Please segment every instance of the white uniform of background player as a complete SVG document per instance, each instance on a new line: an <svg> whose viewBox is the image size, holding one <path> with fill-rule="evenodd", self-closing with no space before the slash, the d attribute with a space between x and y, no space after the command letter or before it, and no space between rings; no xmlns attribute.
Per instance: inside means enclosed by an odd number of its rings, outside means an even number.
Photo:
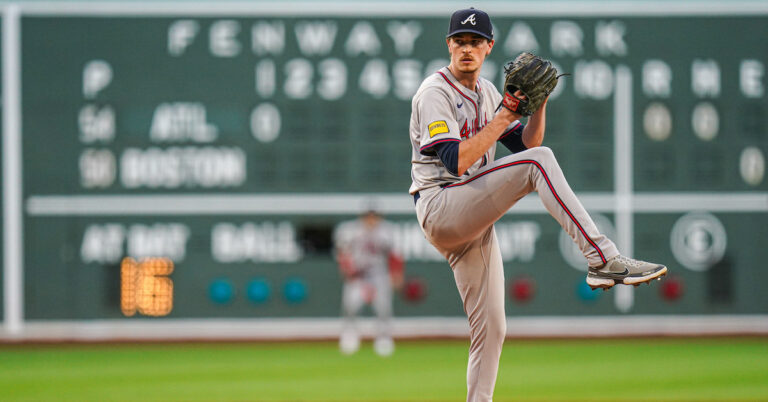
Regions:
<svg viewBox="0 0 768 402"><path fill-rule="evenodd" d="M344 280L342 298L343 326L339 342L340 350L347 355L358 351L360 343L360 333L356 320L362 308L366 305L371 305L376 316L376 338L374 342L374 349L377 354L384 356L390 355L394 350L394 344L391 333L392 303L392 286L399 287L402 283L402 260L393 248L393 230L390 223L383 220L374 210L370 210L358 219L341 223L334 232L335 255Z"/></svg>
<svg viewBox="0 0 768 402"><path fill-rule="evenodd" d="M518 121L522 116L500 106L502 96L491 82L479 77L480 69L494 42L491 22L487 14L474 8L456 11L451 18L447 41L451 64L425 79L412 100L410 135L412 146L412 185L409 192L414 196L417 218L426 237L449 262L469 321L471 341L467 374L467 401L492 401L501 351L506 332L504 277L501 255L493 224L524 196L535 191L548 211L579 246L590 266L587 282L590 286L608 288L617 283L634 284L648 281L666 273L666 267L621 257L614 243L601 234L569 186L552 151L540 146L544 136L546 103L523 124ZM515 153L495 161L496 141L501 142Z"/></svg>

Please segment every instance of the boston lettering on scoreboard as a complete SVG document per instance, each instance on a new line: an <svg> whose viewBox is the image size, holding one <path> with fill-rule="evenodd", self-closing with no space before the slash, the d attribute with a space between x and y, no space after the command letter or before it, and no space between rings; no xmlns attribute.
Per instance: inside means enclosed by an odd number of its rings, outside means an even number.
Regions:
<svg viewBox="0 0 768 402"><path fill-rule="evenodd" d="M28 319L82 319L133 316L210 317L337 316L341 288L329 244L332 226L355 215L369 196L380 195L380 205L396 224L398 245L405 256L409 275L422 278L430 291L419 304L397 299L397 315L463 315L448 267L421 236L408 198L410 145L407 138L411 98L424 76L447 64L445 37L448 11L418 17L375 15L313 16L184 14L182 4L178 15L31 14L21 16L25 311ZM625 241L638 257L666 261L691 292L674 305L653 289L638 293L632 311L640 313L766 313L765 292L751 291L768 273L751 269L751 263L768 256L756 238L768 239L765 206L760 206L768 188L764 173L767 148L766 47L752 38L768 37L767 15L678 15L662 17L632 15L521 17L491 12L497 41L482 74L498 84L505 61L528 49L554 61L562 72L571 72L550 98L546 144L554 149L572 185L604 224L621 234L632 223ZM525 272L538 282L538 294L524 306L509 302L511 314L614 314L617 310L609 294L597 302L579 292L584 275L553 220L534 202L501 220L498 229L509 279ZM626 148L617 147L616 132L624 130L631 138ZM617 209L616 194L637 200ZM678 242L690 255L675 255L670 242ZM691 219L689 208L703 211ZM145 296L166 301L152 304Z"/></svg>

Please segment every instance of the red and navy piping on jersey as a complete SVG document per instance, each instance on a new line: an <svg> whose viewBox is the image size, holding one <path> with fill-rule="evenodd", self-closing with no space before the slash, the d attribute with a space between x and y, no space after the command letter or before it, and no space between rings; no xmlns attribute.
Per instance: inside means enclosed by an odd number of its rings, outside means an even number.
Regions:
<svg viewBox="0 0 768 402"><path fill-rule="evenodd" d="M468 100L473 106L475 110L476 114L475 113L476 118L475 122L477 123L479 119L480 113L479 115L479 110L476 102L460 90L443 72L439 71L437 73L443 77L446 82L464 98ZM475 127L478 132L480 127Z"/></svg>
<svg viewBox="0 0 768 402"><path fill-rule="evenodd" d="M517 153L528 149L524 144L522 136L525 125L518 122L513 128L504 132L500 137L498 141L500 142L508 149L513 153Z"/></svg>
<svg viewBox="0 0 768 402"><path fill-rule="evenodd" d="M476 102L468 96L455 85L442 71L436 72L455 90L464 98L470 102L473 106L476 112L474 122L474 128L477 133L481 129L479 125L480 116L478 106ZM488 157L484 154L480 167L485 166L488 162ZM478 92L480 92L481 88L478 84ZM422 147L421 150L425 150L425 147ZM466 121L465 126L466 128Z"/></svg>
<svg viewBox="0 0 768 402"><path fill-rule="evenodd" d="M559 204L578 228L578 229L592 247L596 250L600 257L603 264L608 263L602 251L592 239L587 234L584 228L564 203L556 191L543 167L536 160L520 160L500 165L476 175L464 181L447 185L442 188L449 188L461 186L473 182L473 181L490 173L512 166L527 164L532 164L538 168L545 180L550 190Z"/></svg>
<svg viewBox="0 0 768 402"><path fill-rule="evenodd" d="M523 124L518 121L516 125L512 128L504 132L499 138L499 140L501 140L508 136L510 134L523 127Z"/></svg>
<svg viewBox="0 0 768 402"><path fill-rule="evenodd" d="M431 148L438 144L442 143L451 142L461 142L460 140L453 138L443 138L445 139L440 139L420 147L420 153L425 154L426 150Z"/></svg>

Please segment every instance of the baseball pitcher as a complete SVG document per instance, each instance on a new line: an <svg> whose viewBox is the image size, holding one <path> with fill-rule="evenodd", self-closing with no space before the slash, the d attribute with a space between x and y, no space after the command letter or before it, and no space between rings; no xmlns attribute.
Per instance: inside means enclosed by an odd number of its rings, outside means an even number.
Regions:
<svg viewBox="0 0 768 402"><path fill-rule="evenodd" d="M506 79L502 96L490 81L480 78L481 66L494 47L492 24L488 15L480 10L472 8L456 11L451 17L446 41L451 63L425 79L412 100L410 135L412 146L412 184L409 191L414 197L417 218L426 237L449 262L469 321L471 341L467 374L467 401L492 401L499 360L506 331L504 281L502 260L493 225L519 200L531 192L537 192L544 206L576 243L588 261L587 283L593 288L609 289L616 284L641 284L666 274L667 267L621 256L614 243L600 232L569 186L552 151L541 146L545 131L547 98L558 82L557 72L550 62L528 53L523 53L505 67ZM514 154L495 160L495 148L499 141ZM523 116L528 117L527 124L519 122Z"/></svg>

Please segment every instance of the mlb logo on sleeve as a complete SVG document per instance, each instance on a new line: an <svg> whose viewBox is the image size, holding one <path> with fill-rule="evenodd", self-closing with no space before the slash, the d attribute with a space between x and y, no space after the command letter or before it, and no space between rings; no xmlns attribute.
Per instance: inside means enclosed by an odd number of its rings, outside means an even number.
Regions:
<svg viewBox="0 0 768 402"><path fill-rule="evenodd" d="M449 131L446 121L442 120L440 121L436 121L428 125L428 129L430 136L430 138L433 137L438 134L444 133L448 133Z"/></svg>

